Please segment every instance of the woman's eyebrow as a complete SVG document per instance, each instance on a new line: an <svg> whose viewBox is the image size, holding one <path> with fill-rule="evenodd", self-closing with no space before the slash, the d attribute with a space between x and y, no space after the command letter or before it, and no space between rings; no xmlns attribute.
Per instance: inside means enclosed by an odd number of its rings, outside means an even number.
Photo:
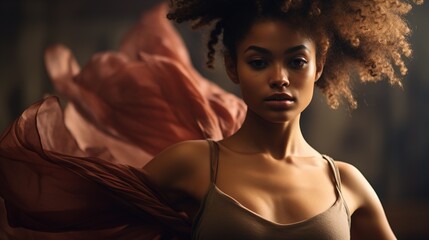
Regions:
<svg viewBox="0 0 429 240"><path fill-rule="evenodd" d="M295 46L290 48L285 51L285 54L288 54L302 50L304 50L309 51L310 49L306 46L302 44L302 45Z"/></svg>
<svg viewBox="0 0 429 240"><path fill-rule="evenodd" d="M251 45L244 51L246 52L252 50L263 54L268 55L272 54L271 51L265 48L253 45ZM288 54L302 50L310 51L308 50L310 49L306 46L302 44L303 45L298 45L287 49L287 50L283 53Z"/></svg>
<svg viewBox="0 0 429 240"><path fill-rule="evenodd" d="M252 45L248 47L244 52L246 53L248 51L252 50L266 55L270 55L272 54L271 51L268 50L268 49Z"/></svg>

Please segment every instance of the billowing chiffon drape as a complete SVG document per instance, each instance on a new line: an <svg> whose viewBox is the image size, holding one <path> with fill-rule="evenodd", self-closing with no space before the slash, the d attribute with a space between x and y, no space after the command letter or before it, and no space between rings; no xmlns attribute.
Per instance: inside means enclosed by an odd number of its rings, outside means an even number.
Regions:
<svg viewBox="0 0 429 240"><path fill-rule="evenodd" d="M143 14L138 24L126 36L118 52L97 53L82 70L69 49L59 44L46 50L45 61L48 72L58 92L68 100L64 113L57 97L48 97L28 108L2 135L0 141L0 194L2 202L0 210L0 225L3 232L11 239L130 239L189 238L191 221L185 214L172 209L162 195L147 179L142 168L152 157L168 146L183 140L212 138L219 139L230 135L238 129L244 118L245 106L240 99L224 91L198 74L192 66L183 43L165 17L166 5L160 5Z"/></svg>

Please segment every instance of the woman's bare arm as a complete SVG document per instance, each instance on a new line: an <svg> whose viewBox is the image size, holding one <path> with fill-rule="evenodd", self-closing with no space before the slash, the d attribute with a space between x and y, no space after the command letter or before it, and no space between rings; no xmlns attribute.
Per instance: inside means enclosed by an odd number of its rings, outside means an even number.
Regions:
<svg viewBox="0 0 429 240"><path fill-rule="evenodd" d="M379 240L388 239L396 239L396 238L389 224L381 203L376 193L368 182L358 169L351 165L343 162L337 162L340 172L342 180L342 185L344 196L350 209L352 216L351 215L352 220L351 231L352 239L375 239Z"/></svg>

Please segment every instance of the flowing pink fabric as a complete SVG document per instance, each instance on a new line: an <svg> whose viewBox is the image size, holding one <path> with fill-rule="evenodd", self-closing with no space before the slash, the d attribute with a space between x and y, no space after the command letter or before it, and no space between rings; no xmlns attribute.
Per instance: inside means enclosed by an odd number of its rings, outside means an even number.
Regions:
<svg viewBox="0 0 429 240"><path fill-rule="evenodd" d="M146 177L142 168L154 156L168 146L183 140L208 138L219 139L230 135L238 129L244 118L245 106L240 99L224 91L198 74L192 66L183 43L173 28L166 19L166 5L161 5L142 15L140 22L127 35L119 51L96 54L82 70L70 50L60 44L46 50L45 60L47 69L58 92L69 100L64 114L56 97L49 97L28 108L3 134L0 140L0 201L0 225L2 230L11 239L168 239L190 238L190 220L185 214L173 210Z"/></svg>

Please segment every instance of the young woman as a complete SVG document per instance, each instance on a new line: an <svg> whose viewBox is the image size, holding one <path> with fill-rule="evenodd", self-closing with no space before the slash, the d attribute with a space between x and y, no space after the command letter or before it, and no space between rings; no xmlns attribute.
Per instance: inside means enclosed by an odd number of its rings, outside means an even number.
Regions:
<svg viewBox="0 0 429 240"><path fill-rule="evenodd" d="M133 126L117 127L123 123L132 123L122 116L114 117L115 112L133 115L114 107L119 98L106 102L95 97L85 79L131 79L163 76L162 70L167 70L170 80L176 73L176 83L155 81L159 88L152 82L143 88L146 93L169 91L166 99L150 99L155 107L178 99L173 96L183 96L179 110L165 120L174 126L167 129L157 128L143 140L149 142L142 148L151 155L162 149L161 143L150 144L151 136L174 135L174 140L197 139L193 133L201 131L203 136L220 140L190 140L173 145L159 153L140 170L121 153L113 154L121 146L106 139L106 147L112 150L113 157L94 156L94 152L80 150L91 140L80 138L86 132L71 122L68 126L81 148L68 139L74 139L61 123L60 110L52 98L31 107L2 137L1 162L2 177L7 180L0 185L1 195L5 201L10 224L38 231L53 232L100 230L99 236L121 239L152 238L156 236L203 239L395 239L377 195L359 171L347 163L334 161L311 147L305 140L300 129L300 115L311 101L315 85L327 95L329 105L337 108L343 97L353 109L356 105L350 89L351 74L357 74L361 81L376 81L386 77L392 83L400 84L397 72L403 75L407 72L401 57L412 54L406 39L409 29L401 17L410 10L410 5L399 1L294 1L290 0L252 1L178 1L171 1L171 10L168 17L177 21L194 21L196 27L213 25L208 44L209 67L213 62L216 44L221 34L228 77L239 86L247 109L243 115L244 108L239 101L204 81L192 68L186 56L176 49L181 44L167 28L160 29L168 43L147 38L148 43L137 46L134 41L124 43L121 52L134 54L116 56L108 55L98 60L116 74L87 74L93 72L104 73L91 64L78 75L73 58L63 47L52 48L47 56L48 68L57 85L72 101L79 114L112 137L122 139ZM9 173L14 168L29 176L35 171L38 179L46 175L53 178L36 186L46 193L23 193L16 176ZM201 109L194 120L185 105L208 100L209 105L193 105ZM126 140L139 144L138 129L136 134L130 133ZM68 141L58 143L52 140L54 136L63 136ZM57 122L55 135L46 125ZM5 231L12 236L22 236L5 226ZM84 234L78 232L66 235L84 239ZM230 100L235 109L229 109L222 96ZM134 98L139 91L130 88L128 93ZM37 208L29 199L38 195ZM225 114L214 119L211 111ZM64 187L79 194L65 194ZM135 58L144 65L129 63ZM46 236L32 231L30 236ZM202 99L200 93L213 93ZM61 179L67 179L60 185L56 183ZM162 7L153 14L163 13ZM102 211L102 217L92 216ZM54 207L47 204L55 199ZM39 166L36 170L24 167Z"/></svg>

